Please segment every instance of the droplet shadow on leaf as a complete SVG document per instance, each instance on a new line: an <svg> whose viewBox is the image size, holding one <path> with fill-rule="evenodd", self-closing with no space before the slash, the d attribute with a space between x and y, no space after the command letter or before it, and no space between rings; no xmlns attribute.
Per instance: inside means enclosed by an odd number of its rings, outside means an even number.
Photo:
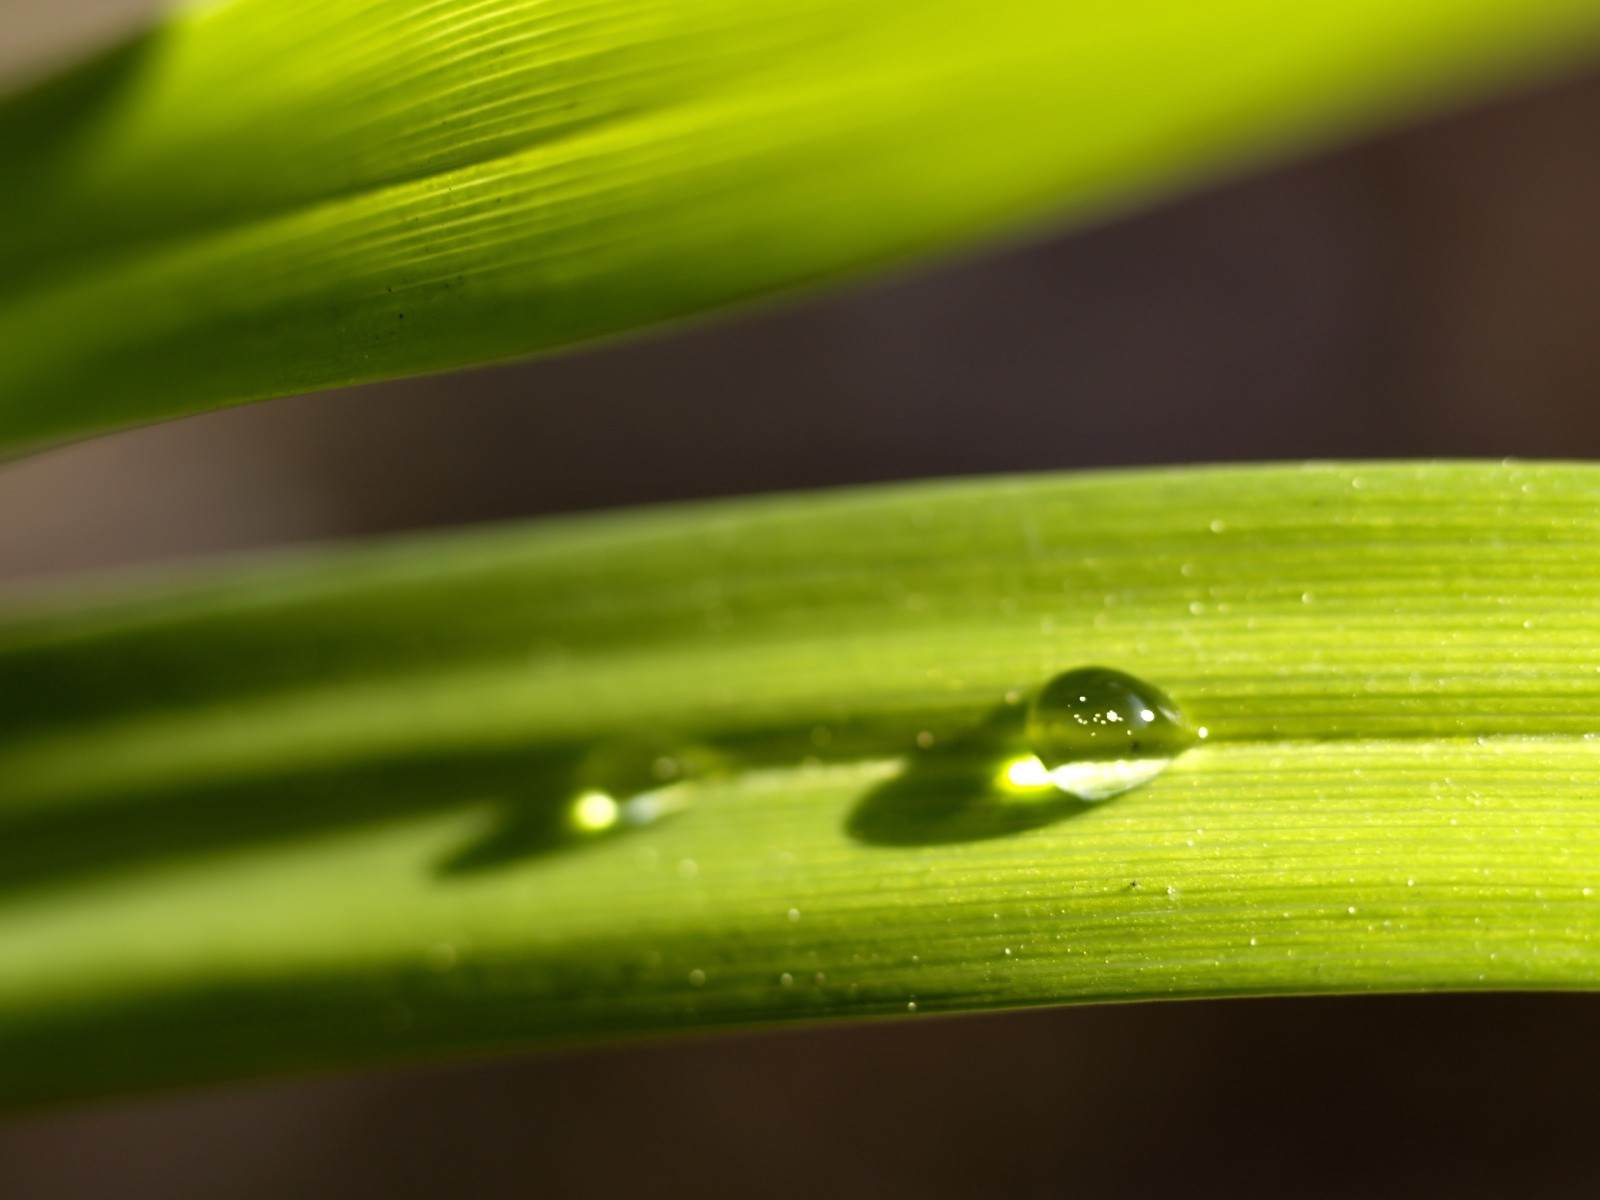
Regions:
<svg viewBox="0 0 1600 1200"><path fill-rule="evenodd" d="M548 797L543 809L555 809L579 751L565 747L537 747L462 755L421 750L384 761L327 768L267 771L256 776L114 793L109 799L0 814L0 903L37 887L57 887L70 880L119 874L270 846L293 844L397 820L499 804L505 795L529 796L528 812L534 811L533 797Z"/></svg>
<svg viewBox="0 0 1600 1200"><path fill-rule="evenodd" d="M1005 765L1031 753L1024 736L1025 707L1015 704L1000 704L971 729L908 755L903 771L864 794L848 818L846 830L859 841L882 845L915 845L958 842L1006 836L1076 816L1098 806L1052 788L1017 789L1005 786Z"/></svg>
<svg viewBox="0 0 1600 1200"><path fill-rule="evenodd" d="M568 790L564 783L544 793L532 793L520 798L502 800L499 805L499 815L487 834L474 839L442 861L436 869L441 876L467 875L506 867L567 845L575 845L584 840L568 821Z"/></svg>

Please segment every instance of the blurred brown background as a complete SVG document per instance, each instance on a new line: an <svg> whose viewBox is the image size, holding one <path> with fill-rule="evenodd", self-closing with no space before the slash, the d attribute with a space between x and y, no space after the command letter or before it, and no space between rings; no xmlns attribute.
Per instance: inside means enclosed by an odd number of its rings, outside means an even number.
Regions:
<svg viewBox="0 0 1600 1200"><path fill-rule="evenodd" d="M1104 227L936 266L856 290L534 363L255 406L72 447L0 470L0 581L323 538L684 498L925 476L1161 462L1360 456L1595 456L1600 438L1600 73L1554 84L1266 172ZM713 1039L196 1093L0 1125L0 1197L718 1195L923 1197L1193 1194L1588 1196L1600 1189L1595 1063L1600 997L1484 997L1224 1002L1054 1011ZM0 0L0 79L107 35L151 0Z"/></svg>

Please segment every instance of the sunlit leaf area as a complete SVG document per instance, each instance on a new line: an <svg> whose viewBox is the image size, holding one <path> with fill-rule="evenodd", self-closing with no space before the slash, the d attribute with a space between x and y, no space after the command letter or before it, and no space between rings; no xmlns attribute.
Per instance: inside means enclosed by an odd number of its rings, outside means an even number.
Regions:
<svg viewBox="0 0 1600 1200"><path fill-rule="evenodd" d="M697 1195L1574 1194L1591 1182L1583 1048L1600 987L1600 467L1600 231L1600 8L1573 0L1047 3L1043 0L213 0L0 6L0 1122L0 1196Z"/></svg>

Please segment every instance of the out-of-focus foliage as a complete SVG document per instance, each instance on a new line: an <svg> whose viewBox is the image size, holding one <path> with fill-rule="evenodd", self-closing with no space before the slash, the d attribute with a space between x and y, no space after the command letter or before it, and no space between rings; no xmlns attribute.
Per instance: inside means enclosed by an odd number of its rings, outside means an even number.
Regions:
<svg viewBox="0 0 1600 1200"><path fill-rule="evenodd" d="M13 448L234 402L523 354L686 315L895 260L1025 222L1092 215L1237 162L1411 112L1480 85L1582 57L1600 40L1600 8L1590 0L1353 0L1296 5L1249 0L646 0L239 0L185 9L145 34L0 106L0 444Z"/></svg>

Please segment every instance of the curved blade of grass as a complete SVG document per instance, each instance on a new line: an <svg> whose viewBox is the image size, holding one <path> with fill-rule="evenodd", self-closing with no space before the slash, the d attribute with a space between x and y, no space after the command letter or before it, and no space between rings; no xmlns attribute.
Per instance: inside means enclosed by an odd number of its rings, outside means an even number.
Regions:
<svg viewBox="0 0 1600 1200"><path fill-rule="evenodd" d="M1071 1001L1377 989L1594 988L1600 979L1600 470L1588 467L1433 465L1165 471L932 485L752 501L429 538L257 566L11 613L0 630L0 1098L12 1104L184 1081L583 1037ZM998 762L962 753L1051 673L1088 662L1121 667L1162 685L1211 735L1147 787L1103 805L1011 802L986 787ZM624 833L582 835L566 824L577 760L629 738L723 765L670 793L682 811Z"/></svg>
<svg viewBox="0 0 1600 1200"><path fill-rule="evenodd" d="M1083 216L1277 148L1355 128L1592 52L1600 38L1600 8L1588 0L1355 0L1288 6L1257 0L1149 0L1111 5L1031 0L238 0L183 11L144 37L0 107L0 444L14 448L244 400L527 354L835 276L1044 217Z"/></svg>

